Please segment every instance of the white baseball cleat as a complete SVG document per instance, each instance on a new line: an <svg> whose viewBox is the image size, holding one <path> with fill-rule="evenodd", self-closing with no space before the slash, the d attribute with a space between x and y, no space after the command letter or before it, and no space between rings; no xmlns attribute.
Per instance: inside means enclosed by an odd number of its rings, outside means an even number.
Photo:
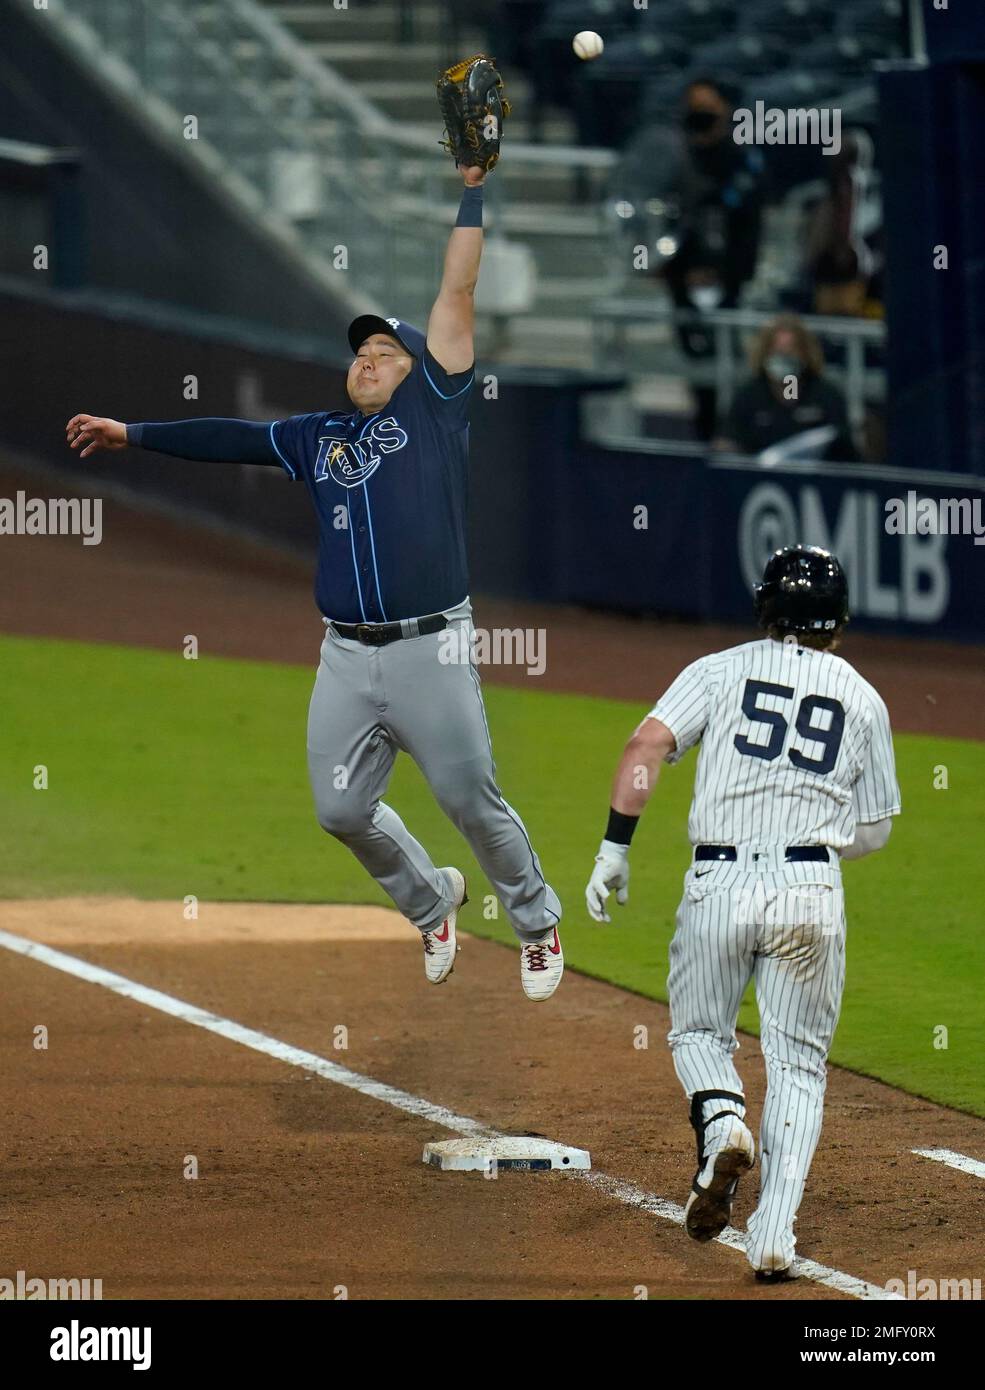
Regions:
<svg viewBox="0 0 985 1390"><path fill-rule="evenodd" d="M741 1120L735 1117L721 1135L710 1139L714 1147L705 1149L705 1159L692 1184L692 1191L685 1208L685 1228L689 1236L700 1242L710 1241L719 1235L730 1220L732 1204L740 1177L754 1165L755 1144L752 1134Z"/></svg>
<svg viewBox="0 0 985 1390"><path fill-rule="evenodd" d="M564 969L564 958L556 926L552 928L537 941L523 944L521 948L521 980L526 997L535 1003L544 1001L552 996L561 980Z"/></svg>
<svg viewBox="0 0 985 1390"><path fill-rule="evenodd" d="M797 1278L795 1255L796 1241L792 1229L786 1228L770 1235L768 1229L761 1236L756 1233L760 1222L768 1228L772 1223L757 1207L747 1222L746 1254L758 1282L769 1283L783 1283Z"/></svg>
<svg viewBox="0 0 985 1390"><path fill-rule="evenodd" d="M454 894L454 905L439 927L421 933L424 947L425 971L428 981L435 984L443 982L453 971L458 948L455 929L458 911L468 901L466 880L460 871L452 867L447 867L441 870L449 880Z"/></svg>

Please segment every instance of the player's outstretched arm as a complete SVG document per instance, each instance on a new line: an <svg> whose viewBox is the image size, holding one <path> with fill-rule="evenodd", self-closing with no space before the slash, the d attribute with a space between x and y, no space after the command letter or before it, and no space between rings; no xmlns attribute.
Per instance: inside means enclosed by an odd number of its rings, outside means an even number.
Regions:
<svg viewBox="0 0 985 1390"><path fill-rule="evenodd" d="M482 168L466 167L460 169L465 185L457 221L448 242L440 288L429 317L427 328L427 343L432 354L446 372L453 374L469 370L474 363L474 293L478 278L483 242L482 217L482 186L485 176Z"/></svg>
<svg viewBox="0 0 985 1390"><path fill-rule="evenodd" d="M115 450L127 447L140 447L175 457L202 462L225 462L282 465L273 441L271 424L234 419L206 418L177 421L128 424L108 418L81 413L72 417L65 428L69 446L83 458L101 449Z"/></svg>
<svg viewBox="0 0 985 1390"><path fill-rule="evenodd" d="M474 296L482 249L482 183L499 159L504 123L511 110L494 58L479 53L446 69L437 79L437 95L447 137L442 143L453 158L466 184L456 224L448 243L441 286L427 325L427 344L433 356L450 375L468 371L473 365Z"/></svg>
<svg viewBox="0 0 985 1390"><path fill-rule="evenodd" d="M608 825L586 891L586 902L590 916L599 923L611 921L604 908L612 889L616 891L616 900L621 905L628 901L629 864L628 857L630 843L637 824L657 782L660 766L676 748L675 737L662 722L652 717L643 720L627 743L614 776Z"/></svg>

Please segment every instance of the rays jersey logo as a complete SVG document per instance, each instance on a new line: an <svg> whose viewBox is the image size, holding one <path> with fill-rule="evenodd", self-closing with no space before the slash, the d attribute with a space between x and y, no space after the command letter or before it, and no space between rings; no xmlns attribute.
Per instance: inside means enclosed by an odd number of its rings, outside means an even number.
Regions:
<svg viewBox="0 0 985 1390"><path fill-rule="evenodd" d="M403 448L408 443L408 436L393 416L376 421L369 434L357 440L349 440L344 436L319 436L319 449L314 470L314 481L318 483L330 478L347 489L362 484L376 471L385 455Z"/></svg>

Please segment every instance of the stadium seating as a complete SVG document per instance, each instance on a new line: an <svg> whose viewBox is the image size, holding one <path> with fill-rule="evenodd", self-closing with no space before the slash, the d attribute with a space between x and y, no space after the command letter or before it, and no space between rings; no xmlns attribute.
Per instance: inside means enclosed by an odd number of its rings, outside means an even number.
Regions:
<svg viewBox="0 0 985 1390"><path fill-rule="evenodd" d="M768 74L787 67L789 62L789 50L780 39L772 35L736 34L701 44L693 50L691 63L694 69L710 75L728 75L732 80Z"/></svg>
<svg viewBox="0 0 985 1390"><path fill-rule="evenodd" d="M736 87L743 105L837 104L853 124L873 89L871 63L899 50L903 13L899 0L655 0L640 10L628 0L420 0L352 5L343 21L329 0L260 0L260 9L226 0L74 0L73 14L97 26L106 50L133 68L132 92L148 91L174 111L196 111L214 166L250 189L263 213L278 217L309 253L321 258L340 241L360 246L359 266L378 262L411 305L424 304L434 268L433 237L450 216L456 184L451 164L434 158L439 132L432 77L451 57L485 48L500 55L514 109L508 133L516 155L504 162L489 190L490 228L526 249L539 271L531 313L516 317L517 334L542 334L549 351L578 356L586 283L597 293L616 293L627 279L627 257L612 242L628 230L607 189L619 152L642 130L666 131L676 141L680 98L687 81L704 76ZM773 147L766 152L771 202L827 171L817 149ZM752 287L754 303L770 306L798 252L773 253L774 244L792 242L786 222L776 236L767 228L764 280ZM583 63L572 53L572 36L582 28L596 28L606 41L601 58ZM386 293L374 280L360 281L358 266L348 283L363 292ZM395 142L380 138L380 120L389 123Z"/></svg>
<svg viewBox="0 0 985 1390"><path fill-rule="evenodd" d="M664 36L649 32L641 35L625 35L608 44L601 58L589 66L575 90L574 99L579 113L580 125L595 143L621 147L638 128L640 120L650 118L641 105L643 97L653 86L655 79L663 79L670 105L677 100L691 56L690 47L678 36Z"/></svg>
<svg viewBox="0 0 985 1390"><path fill-rule="evenodd" d="M789 45L795 51L803 42L834 32L836 9L831 0L746 0L739 13L739 29L742 33L768 35Z"/></svg>
<svg viewBox="0 0 985 1390"><path fill-rule="evenodd" d="M640 121L671 119L687 79L707 75L742 89L746 98L784 106L813 101L829 101L851 92L856 104L877 60L899 56L906 49L903 0L855 0L849 5L827 0L653 0L640 12L611 0L554 0L546 6L540 30L545 65L558 73L544 95L574 112L581 142L621 147L638 130ZM603 55L592 63L580 63L571 55L570 40L575 28L595 25L607 42Z"/></svg>
<svg viewBox="0 0 985 1390"><path fill-rule="evenodd" d="M852 0L851 4L840 8L836 28L839 34L869 35L889 45L903 42L905 35L905 10L903 0Z"/></svg>
<svg viewBox="0 0 985 1390"><path fill-rule="evenodd" d="M663 35L673 35L692 45L717 39L735 28L739 9L733 0L676 0L672 3L655 3L651 0L648 9L641 12L640 32L655 31Z"/></svg>
<svg viewBox="0 0 985 1390"><path fill-rule="evenodd" d="M866 76L870 73L874 62L899 55L899 44L890 43L872 34L863 32L858 34L844 34L837 36L824 36L799 48L797 52L797 61L805 71L813 73L831 73L846 77Z"/></svg>
<svg viewBox="0 0 985 1390"><path fill-rule="evenodd" d="M637 12L616 0L556 0L546 6L541 21L536 30L536 41L530 48L530 72L540 93L563 104L574 104L572 83L583 65L572 50L572 36L580 30L596 28L604 33L609 47L617 46L621 38L635 29Z"/></svg>

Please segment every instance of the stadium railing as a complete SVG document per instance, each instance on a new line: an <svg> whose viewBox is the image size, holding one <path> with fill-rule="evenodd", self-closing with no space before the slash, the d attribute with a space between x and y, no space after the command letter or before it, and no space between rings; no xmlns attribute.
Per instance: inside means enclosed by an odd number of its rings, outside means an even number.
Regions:
<svg viewBox="0 0 985 1390"><path fill-rule="evenodd" d="M74 289L84 282L86 261L85 231L80 186L82 163L80 151L0 139L0 222L5 232L0 244L0 272L34 276L34 257L44 255L55 289ZM32 248L32 258L25 258L23 246Z"/></svg>
<svg viewBox="0 0 985 1390"><path fill-rule="evenodd" d="M747 309L724 309L703 312L676 309L663 304L642 302L637 298L609 297L592 302L591 313L598 330L593 336L596 365L628 370L626 332L632 325L661 324L706 329L713 338L715 383L720 412L727 411L739 383L749 374L738 338L743 333L757 333L774 320L778 311ZM867 366L866 348L882 348L886 341L886 324L880 320L806 314L798 317L824 344L843 350L844 367L828 366L832 376L840 377L844 390L852 429L861 428L865 418L867 400L885 385L883 375Z"/></svg>

